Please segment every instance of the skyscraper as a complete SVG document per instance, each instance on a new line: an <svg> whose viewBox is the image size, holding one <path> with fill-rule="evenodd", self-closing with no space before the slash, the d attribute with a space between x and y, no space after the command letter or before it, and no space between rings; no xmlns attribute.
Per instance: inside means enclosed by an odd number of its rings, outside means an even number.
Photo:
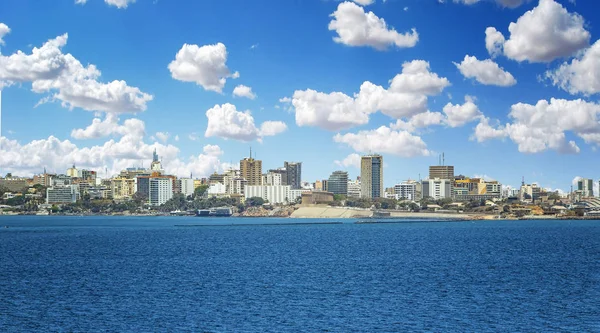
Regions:
<svg viewBox="0 0 600 333"><path fill-rule="evenodd" d="M381 198L384 192L383 175L383 157L380 155L369 155L361 157L361 198Z"/></svg>
<svg viewBox="0 0 600 333"><path fill-rule="evenodd" d="M290 185L292 189L300 189L302 180L301 181L301 176L302 162L287 162L287 161L283 163L286 170L287 176L287 181L286 185Z"/></svg>
<svg viewBox="0 0 600 333"><path fill-rule="evenodd" d="M335 194L347 195L348 189L348 172L344 171L334 171L330 176L327 182L327 186L328 186L327 190Z"/></svg>
<svg viewBox="0 0 600 333"><path fill-rule="evenodd" d="M241 177L247 180L247 185L253 186L258 185L262 185L262 161L253 159L251 153L250 149L250 157L244 159L240 161L240 171Z"/></svg>
<svg viewBox="0 0 600 333"><path fill-rule="evenodd" d="M429 169L429 179L433 179L437 178L442 179L447 179L453 181L454 181L454 166L439 165L437 166L430 166Z"/></svg>
<svg viewBox="0 0 600 333"><path fill-rule="evenodd" d="M581 191L583 197L593 197L593 180L591 179L581 178L583 179L578 180L577 184L578 188L578 191Z"/></svg>

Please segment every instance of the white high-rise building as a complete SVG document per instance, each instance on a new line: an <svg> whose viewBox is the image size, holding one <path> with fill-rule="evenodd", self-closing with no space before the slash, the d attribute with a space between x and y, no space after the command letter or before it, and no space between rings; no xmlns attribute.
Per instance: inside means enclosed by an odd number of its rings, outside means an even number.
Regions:
<svg viewBox="0 0 600 333"><path fill-rule="evenodd" d="M394 192L398 197L400 199L413 200L417 200L417 183L415 182L402 182L404 183L396 184L394 187Z"/></svg>
<svg viewBox="0 0 600 333"><path fill-rule="evenodd" d="M181 178L177 180L180 191L180 193L184 194L186 197L194 194L194 180L191 178Z"/></svg>
<svg viewBox="0 0 600 333"><path fill-rule="evenodd" d="M422 180L422 186L423 198L427 197L431 197L435 200L446 198L452 198L452 185L450 179L442 179L436 178L434 179Z"/></svg>
<svg viewBox="0 0 600 333"><path fill-rule="evenodd" d="M168 178L150 178L149 182L150 184L149 195L149 199L150 205L155 206L159 206L163 204L169 200L173 197L173 184L172 179Z"/></svg>

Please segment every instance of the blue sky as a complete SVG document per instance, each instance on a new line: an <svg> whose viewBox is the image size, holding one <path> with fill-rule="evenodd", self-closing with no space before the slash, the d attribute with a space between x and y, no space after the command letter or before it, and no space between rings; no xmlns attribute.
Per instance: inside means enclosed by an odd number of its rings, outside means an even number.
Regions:
<svg viewBox="0 0 600 333"><path fill-rule="evenodd" d="M454 165L458 174L486 176L516 186L522 177L546 187L567 190L575 176L599 178L593 167L599 160L596 150L600 137L598 94L600 90L600 49L596 1L533 1L482 0L470 5L451 0L383 0L347 2L311 0L267 1L244 1L88 0L84 5L72 0L43 1L7 0L0 2L0 41L0 86L2 90L2 135L0 153L0 171L26 175L40 172L45 167L62 173L69 164L112 172L129 165L148 164L155 147L168 171L181 175L205 176L247 156L250 145L266 169L282 166L284 161L303 161L303 180L325 179L334 170L347 169L352 177L359 175L355 156L373 151L384 155L386 187L409 178L426 177L428 166L437 163L439 154L445 152L446 163ZM13 57L19 49L25 55L66 33L69 37L43 59ZM486 47L486 30L492 26L505 38L495 44L500 50ZM238 85L250 87L255 99L232 96ZM90 72L90 64L101 72L101 76L87 74L80 82L76 73ZM53 71L36 72L32 69L59 63ZM375 88L369 93L360 89L366 80ZM429 119L428 123L410 127L412 120ZM476 57L476 62L463 62L466 55ZM407 73L391 84L407 65ZM407 75L411 63L417 75ZM190 55L177 61L179 51ZM491 44L499 34L487 36Z"/></svg>

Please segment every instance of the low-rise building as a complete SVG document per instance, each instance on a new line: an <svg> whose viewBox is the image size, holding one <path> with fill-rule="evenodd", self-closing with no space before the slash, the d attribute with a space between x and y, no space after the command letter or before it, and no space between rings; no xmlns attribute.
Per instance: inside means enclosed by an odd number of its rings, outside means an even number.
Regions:
<svg viewBox="0 0 600 333"><path fill-rule="evenodd" d="M184 194L186 197L194 194L194 180L190 178L181 178L176 180L177 186L179 193Z"/></svg>
<svg viewBox="0 0 600 333"><path fill-rule="evenodd" d="M394 192L398 197L399 199L412 200L410 201L418 200L417 195L417 187L418 183L414 181L407 181L402 183L394 185Z"/></svg>
<svg viewBox="0 0 600 333"><path fill-rule="evenodd" d="M353 181L349 179L347 186L347 197L350 198L360 198L361 196L361 184L359 179Z"/></svg>
<svg viewBox="0 0 600 333"><path fill-rule="evenodd" d="M292 190L290 185L285 185L278 186L268 185L246 185L244 194L246 199L253 197L260 197L272 204L278 204L289 203L293 202L302 196L302 192L310 192L310 190L299 190L301 189Z"/></svg>
<svg viewBox="0 0 600 333"><path fill-rule="evenodd" d="M119 177L111 179L110 186L113 199L118 200L131 199L136 192L136 178Z"/></svg>
<svg viewBox="0 0 600 333"><path fill-rule="evenodd" d="M320 191L309 191L311 192L306 192L302 193L301 198L302 196L302 204L304 205L319 204L329 203L334 201L334 194L330 192Z"/></svg>
<svg viewBox="0 0 600 333"><path fill-rule="evenodd" d="M436 200L452 197L452 185L450 179L444 179L436 178L434 179L428 179L422 181L422 188L423 198L430 197Z"/></svg>

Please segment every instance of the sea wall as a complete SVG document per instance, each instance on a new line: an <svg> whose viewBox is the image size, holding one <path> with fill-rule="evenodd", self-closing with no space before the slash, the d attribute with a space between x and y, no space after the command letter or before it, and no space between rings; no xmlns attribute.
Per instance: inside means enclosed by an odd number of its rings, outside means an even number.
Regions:
<svg viewBox="0 0 600 333"><path fill-rule="evenodd" d="M373 214L373 212L369 210L363 210L346 208L338 207L316 206L309 207L301 207L294 211L290 217L295 218L358 218L371 217Z"/></svg>

